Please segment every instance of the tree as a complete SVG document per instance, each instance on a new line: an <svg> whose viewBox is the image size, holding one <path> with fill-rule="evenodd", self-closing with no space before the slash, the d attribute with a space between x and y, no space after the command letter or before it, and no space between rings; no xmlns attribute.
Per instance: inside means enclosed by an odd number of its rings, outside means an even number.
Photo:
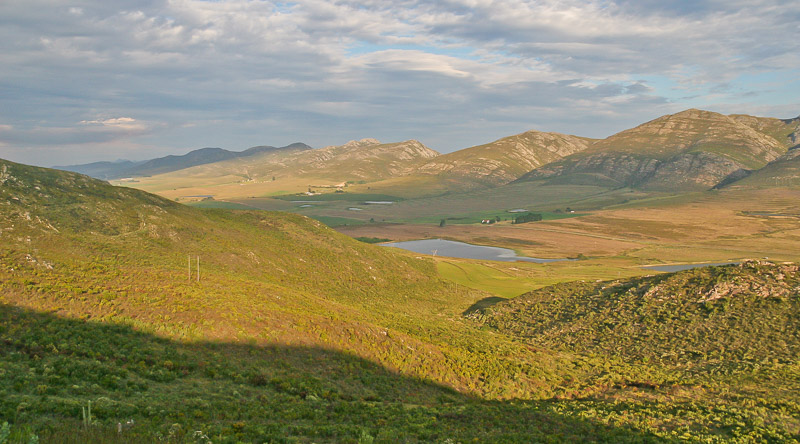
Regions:
<svg viewBox="0 0 800 444"><path fill-rule="evenodd" d="M519 216L513 219L512 224L517 224L535 221L542 221L542 214L538 213L533 213L529 212Z"/></svg>
<svg viewBox="0 0 800 444"><path fill-rule="evenodd" d="M446 220L445 219L441 219L439 226L440 227L445 227L446 223Z"/></svg>

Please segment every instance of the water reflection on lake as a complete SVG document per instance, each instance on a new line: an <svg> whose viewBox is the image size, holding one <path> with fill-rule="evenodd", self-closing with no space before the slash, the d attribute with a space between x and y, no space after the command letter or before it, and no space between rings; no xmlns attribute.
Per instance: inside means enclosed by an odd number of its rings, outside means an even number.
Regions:
<svg viewBox="0 0 800 444"><path fill-rule="evenodd" d="M510 262L519 261L542 263L565 260L567 259L544 259L519 256L512 250L504 248L475 245L461 242L439 239L427 239L420 240L386 243L380 245L384 246L398 248L417 253L449 257Z"/></svg>

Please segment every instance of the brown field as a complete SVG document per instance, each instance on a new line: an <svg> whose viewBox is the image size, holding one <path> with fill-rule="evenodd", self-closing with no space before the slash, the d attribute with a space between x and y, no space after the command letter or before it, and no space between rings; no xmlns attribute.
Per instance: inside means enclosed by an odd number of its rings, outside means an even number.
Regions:
<svg viewBox="0 0 800 444"><path fill-rule="evenodd" d="M627 256L639 263L657 263L721 261L768 257L777 260L800 261L800 191L791 189L767 189L761 190L711 192L673 198L639 202L593 212L581 217L515 225L506 222L490 226L480 225L449 225L441 228L434 224L373 224L337 228L341 232L355 237L362 236L406 240L425 238L447 238L467 242L511 248L530 256L550 258L575 256L581 254L592 257Z"/></svg>
<svg viewBox="0 0 800 444"><path fill-rule="evenodd" d="M594 256L614 256L628 250L639 248L640 244L635 241L589 233L575 232L546 224L511 225L508 221L493 225L451 225L444 227L424 224L378 224L338 227L338 231L354 237L364 236L369 237L387 238L400 241L427 238L445 238L477 244L499 246L513 249L526 255L545 258L560 258L582 254Z"/></svg>

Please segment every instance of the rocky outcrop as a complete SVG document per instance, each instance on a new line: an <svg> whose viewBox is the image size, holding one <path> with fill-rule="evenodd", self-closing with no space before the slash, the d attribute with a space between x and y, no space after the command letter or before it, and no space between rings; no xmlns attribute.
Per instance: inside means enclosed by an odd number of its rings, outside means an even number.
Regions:
<svg viewBox="0 0 800 444"><path fill-rule="evenodd" d="M428 160L437 157L438 153L416 140L385 144L376 139L367 138L335 146L329 146L319 149L302 152L292 156L279 159L271 159L260 166L264 175L285 174L299 176L304 174L350 180L357 179L371 180L406 175Z"/></svg>
<svg viewBox="0 0 800 444"><path fill-rule="evenodd" d="M440 156L418 168L416 174L433 175L456 179L469 179L489 185L499 185L513 181L532 169L545 165L586 149L594 141L590 139L556 133L548 133L536 131L530 131L504 138L488 144L476 146Z"/></svg>
<svg viewBox="0 0 800 444"><path fill-rule="evenodd" d="M691 109L677 114L664 116L629 130L624 131L589 146L586 150L526 174L520 180L542 180L586 183L587 179L603 186L613 185L655 190L697 190L711 188L745 171L758 169L780 157L787 149L785 144L756 129L758 121L730 117L711 112Z"/></svg>

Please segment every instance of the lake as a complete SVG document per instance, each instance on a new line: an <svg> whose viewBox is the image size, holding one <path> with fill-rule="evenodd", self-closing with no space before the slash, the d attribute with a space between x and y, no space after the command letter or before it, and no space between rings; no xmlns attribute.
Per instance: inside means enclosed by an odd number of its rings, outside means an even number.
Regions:
<svg viewBox="0 0 800 444"><path fill-rule="evenodd" d="M740 262L723 262L721 263L712 263L690 264L665 265L647 266L643 266L643 268L656 271L667 272L673 272L682 271L690 269L697 268L712 266L733 265L738 265Z"/></svg>
<svg viewBox="0 0 800 444"><path fill-rule="evenodd" d="M439 239L426 239L420 240L385 243L382 246L404 249L415 253L449 257L510 262L521 261L539 263L543 263L566 260L568 259L544 259L519 256L512 250L504 248L475 245L461 242Z"/></svg>

